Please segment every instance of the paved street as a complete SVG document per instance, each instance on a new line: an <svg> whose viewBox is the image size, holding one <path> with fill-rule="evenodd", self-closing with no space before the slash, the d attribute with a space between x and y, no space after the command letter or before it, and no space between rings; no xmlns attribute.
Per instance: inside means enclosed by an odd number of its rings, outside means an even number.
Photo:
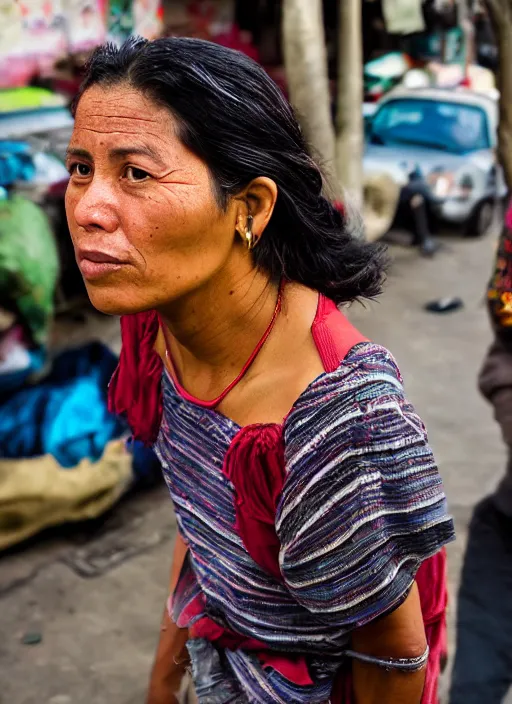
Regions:
<svg viewBox="0 0 512 704"><path fill-rule="evenodd" d="M87 529L68 530L65 535L53 533L7 556L0 563L0 701L5 704L141 704L165 597L174 528L170 506L163 487L124 501L108 519ZM458 532L458 542L450 547L451 635L453 655L455 602L468 525L475 505L495 484L504 465L504 451L489 409L476 390L476 375L490 337L483 296L493 254L493 238L477 241L447 241L448 248L432 261L421 259L415 252L399 247L392 248L395 261L386 292L380 301L365 308L354 306L350 314L365 334L391 348L402 369L409 395L426 421L442 473ZM459 295L465 302L464 310L444 316L423 312L423 305L431 298ZM27 634L43 638L39 644L25 645L22 641ZM495 704L482 698L482 704Z"/></svg>
<svg viewBox="0 0 512 704"><path fill-rule="evenodd" d="M365 311L354 309L352 317L367 334L392 350L402 370L408 395L425 421L445 485L458 536L457 542L449 546L449 570L451 601L449 616L451 667L455 648L455 633L456 600L466 544L468 527L475 505L494 488L505 464L505 456L498 428L493 421L491 409L480 396L476 386L478 372L491 338L484 299L484 289L490 273L496 240L490 237L479 241L447 241L449 251L440 253L437 258L431 261L416 258L408 249L394 249L395 264L384 297ZM422 311L423 304L435 298L454 295L461 297L465 305L461 311L444 315L436 315ZM512 704L512 698L491 700L486 687L484 696L473 698L466 694L450 704ZM464 672L471 688L478 677L479 661L483 653L474 653L474 673ZM448 703L449 671L442 682L442 704ZM486 634L485 607L477 626ZM486 640L484 647L491 654L490 642ZM498 659L503 653L492 652L492 657Z"/></svg>

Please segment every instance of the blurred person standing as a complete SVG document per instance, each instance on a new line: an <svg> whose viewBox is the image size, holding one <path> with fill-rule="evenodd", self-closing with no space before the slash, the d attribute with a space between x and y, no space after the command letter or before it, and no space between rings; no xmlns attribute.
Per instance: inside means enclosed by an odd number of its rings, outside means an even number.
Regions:
<svg viewBox="0 0 512 704"><path fill-rule="evenodd" d="M503 439L508 449L508 461L505 475L496 490L492 498L493 504L503 517L509 518L512 527L512 207L508 210L502 235L499 242L493 274L488 287L487 296L489 313L495 336L480 373L479 382L480 389L485 398L492 404L496 420L501 428Z"/></svg>

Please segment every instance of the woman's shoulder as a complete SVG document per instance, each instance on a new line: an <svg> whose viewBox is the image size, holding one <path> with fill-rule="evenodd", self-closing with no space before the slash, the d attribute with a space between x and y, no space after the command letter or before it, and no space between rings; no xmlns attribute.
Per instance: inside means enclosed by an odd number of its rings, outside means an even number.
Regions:
<svg viewBox="0 0 512 704"><path fill-rule="evenodd" d="M418 465L427 464L436 472L424 424L405 396L401 374L391 353L382 346L369 342L364 342L355 346L333 372L325 372L310 385L297 401L284 424L284 442L287 477L301 481L307 473L315 474L327 464L330 468L329 474L337 467L338 479L347 479L354 473L374 472L377 465L394 466L398 450L407 463L414 456L418 461Z"/></svg>
<svg viewBox="0 0 512 704"><path fill-rule="evenodd" d="M448 513L442 482L422 422L404 396L402 378L392 355L380 345L364 342L355 346L333 371L322 374L302 396L287 420L285 431L285 478L276 514L276 527L281 547L280 564L287 586L299 601L314 613L347 626L359 626L393 609L408 591L419 565L454 537L453 523Z"/></svg>
<svg viewBox="0 0 512 704"><path fill-rule="evenodd" d="M334 370L325 372L315 379L298 398L285 422L285 429L293 427L297 422L302 423L306 415L311 414L314 421L321 424L322 415L336 410L339 415L344 409L348 412L354 403L360 404L364 399L376 401L381 397L393 395L403 396L403 378L393 355L385 348L378 344L368 341L357 343L340 362Z"/></svg>
<svg viewBox="0 0 512 704"><path fill-rule="evenodd" d="M403 382L401 372L394 356L386 347L371 341L363 341L354 346L340 363L337 369L329 374L333 381L339 376L343 376L348 370L361 376L369 378L375 375L383 374L395 378L401 385Z"/></svg>

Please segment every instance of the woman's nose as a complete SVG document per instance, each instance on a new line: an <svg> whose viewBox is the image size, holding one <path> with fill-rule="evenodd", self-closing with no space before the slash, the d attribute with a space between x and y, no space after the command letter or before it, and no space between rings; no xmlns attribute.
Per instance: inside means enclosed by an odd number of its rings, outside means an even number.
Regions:
<svg viewBox="0 0 512 704"><path fill-rule="evenodd" d="M115 197L111 189L105 181L98 179L93 179L86 189L82 190L80 195L76 202L73 215L77 225L87 231L91 231L102 230L108 233L114 232L117 228L119 224Z"/></svg>

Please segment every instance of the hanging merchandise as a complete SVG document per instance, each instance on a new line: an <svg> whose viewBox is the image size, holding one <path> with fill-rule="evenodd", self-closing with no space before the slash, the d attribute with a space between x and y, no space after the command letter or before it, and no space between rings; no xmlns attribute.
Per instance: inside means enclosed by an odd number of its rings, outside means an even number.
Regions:
<svg viewBox="0 0 512 704"><path fill-rule="evenodd" d="M0 50L2 56L8 56L14 54L17 48L21 43L23 37L22 24L22 17L20 5L16 1L10 0L0 0Z"/></svg>
<svg viewBox="0 0 512 704"><path fill-rule="evenodd" d="M68 39L68 49L71 54L86 52L103 43L106 38L105 11L104 0L65 0L66 4L67 35Z"/></svg>
<svg viewBox="0 0 512 704"><path fill-rule="evenodd" d="M458 15L457 4L455 0L425 0L423 7L423 12L426 24L427 30L432 31L451 29L458 26Z"/></svg>
<svg viewBox="0 0 512 704"><path fill-rule="evenodd" d="M0 0L0 89L25 85L36 75L46 76L50 74L56 61L67 53L66 19L65 4L68 0Z"/></svg>
<svg viewBox="0 0 512 704"><path fill-rule="evenodd" d="M466 65L467 53L467 44L466 37L462 29L457 27L446 32L445 37L446 43L444 61L447 63L458 63L462 65Z"/></svg>
<svg viewBox="0 0 512 704"><path fill-rule="evenodd" d="M166 30L170 35L189 36L214 41L220 36L231 33L234 24L235 8L234 0L174 0L166 6L166 19L167 23Z"/></svg>
<svg viewBox="0 0 512 704"><path fill-rule="evenodd" d="M20 5L14 0L0 0L0 88L7 88L25 85L37 71L37 63L34 55L27 56L24 47L24 36L23 19Z"/></svg>
<svg viewBox="0 0 512 704"><path fill-rule="evenodd" d="M134 26L133 5L132 0L110 0L109 6L108 23L107 28L108 40L118 45L122 44L134 32Z"/></svg>
<svg viewBox="0 0 512 704"><path fill-rule="evenodd" d="M138 35L150 40L155 39L162 35L163 23L163 10L161 0L133 0L133 8L134 34Z"/></svg>
<svg viewBox="0 0 512 704"><path fill-rule="evenodd" d="M63 0L14 0L19 4L22 16L23 34L22 51L26 57L34 56L37 64L37 72L41 75L47 75L51 72L56 61L67 53L66 25Z"/></svg>
<svg viewBox="0 0 512 704"><path fill-rule="evenodd" d="M105 41L106 35L106 0L0 0L0 88L19 87L27 84L36 76L52 76L56 63L71 54L86 52ZM113 13L118 16L116 4L127 6L116 26L121 32L126 22L126 11L131 15L131 1L126 0L122 3L112 0Z"/></svg>
<svg viewBox="0 0 512 704"><path fill-rule="evenodd" d="M399 34L404 35L418 33L425 30L425 25L422 7L422 0L383 0L382 6L387 32L390 34Z"/></svg>
<svg viewBox="0 0 512 704"><path fill-rule="evenodd" d="M467 45L465 35L461 29L457 27L446 31L440 30L411 37L407 48L410 56L415 60L424 62L433 61L444 62L448 64L459 64L463 67L466 63Z"/></svg>

